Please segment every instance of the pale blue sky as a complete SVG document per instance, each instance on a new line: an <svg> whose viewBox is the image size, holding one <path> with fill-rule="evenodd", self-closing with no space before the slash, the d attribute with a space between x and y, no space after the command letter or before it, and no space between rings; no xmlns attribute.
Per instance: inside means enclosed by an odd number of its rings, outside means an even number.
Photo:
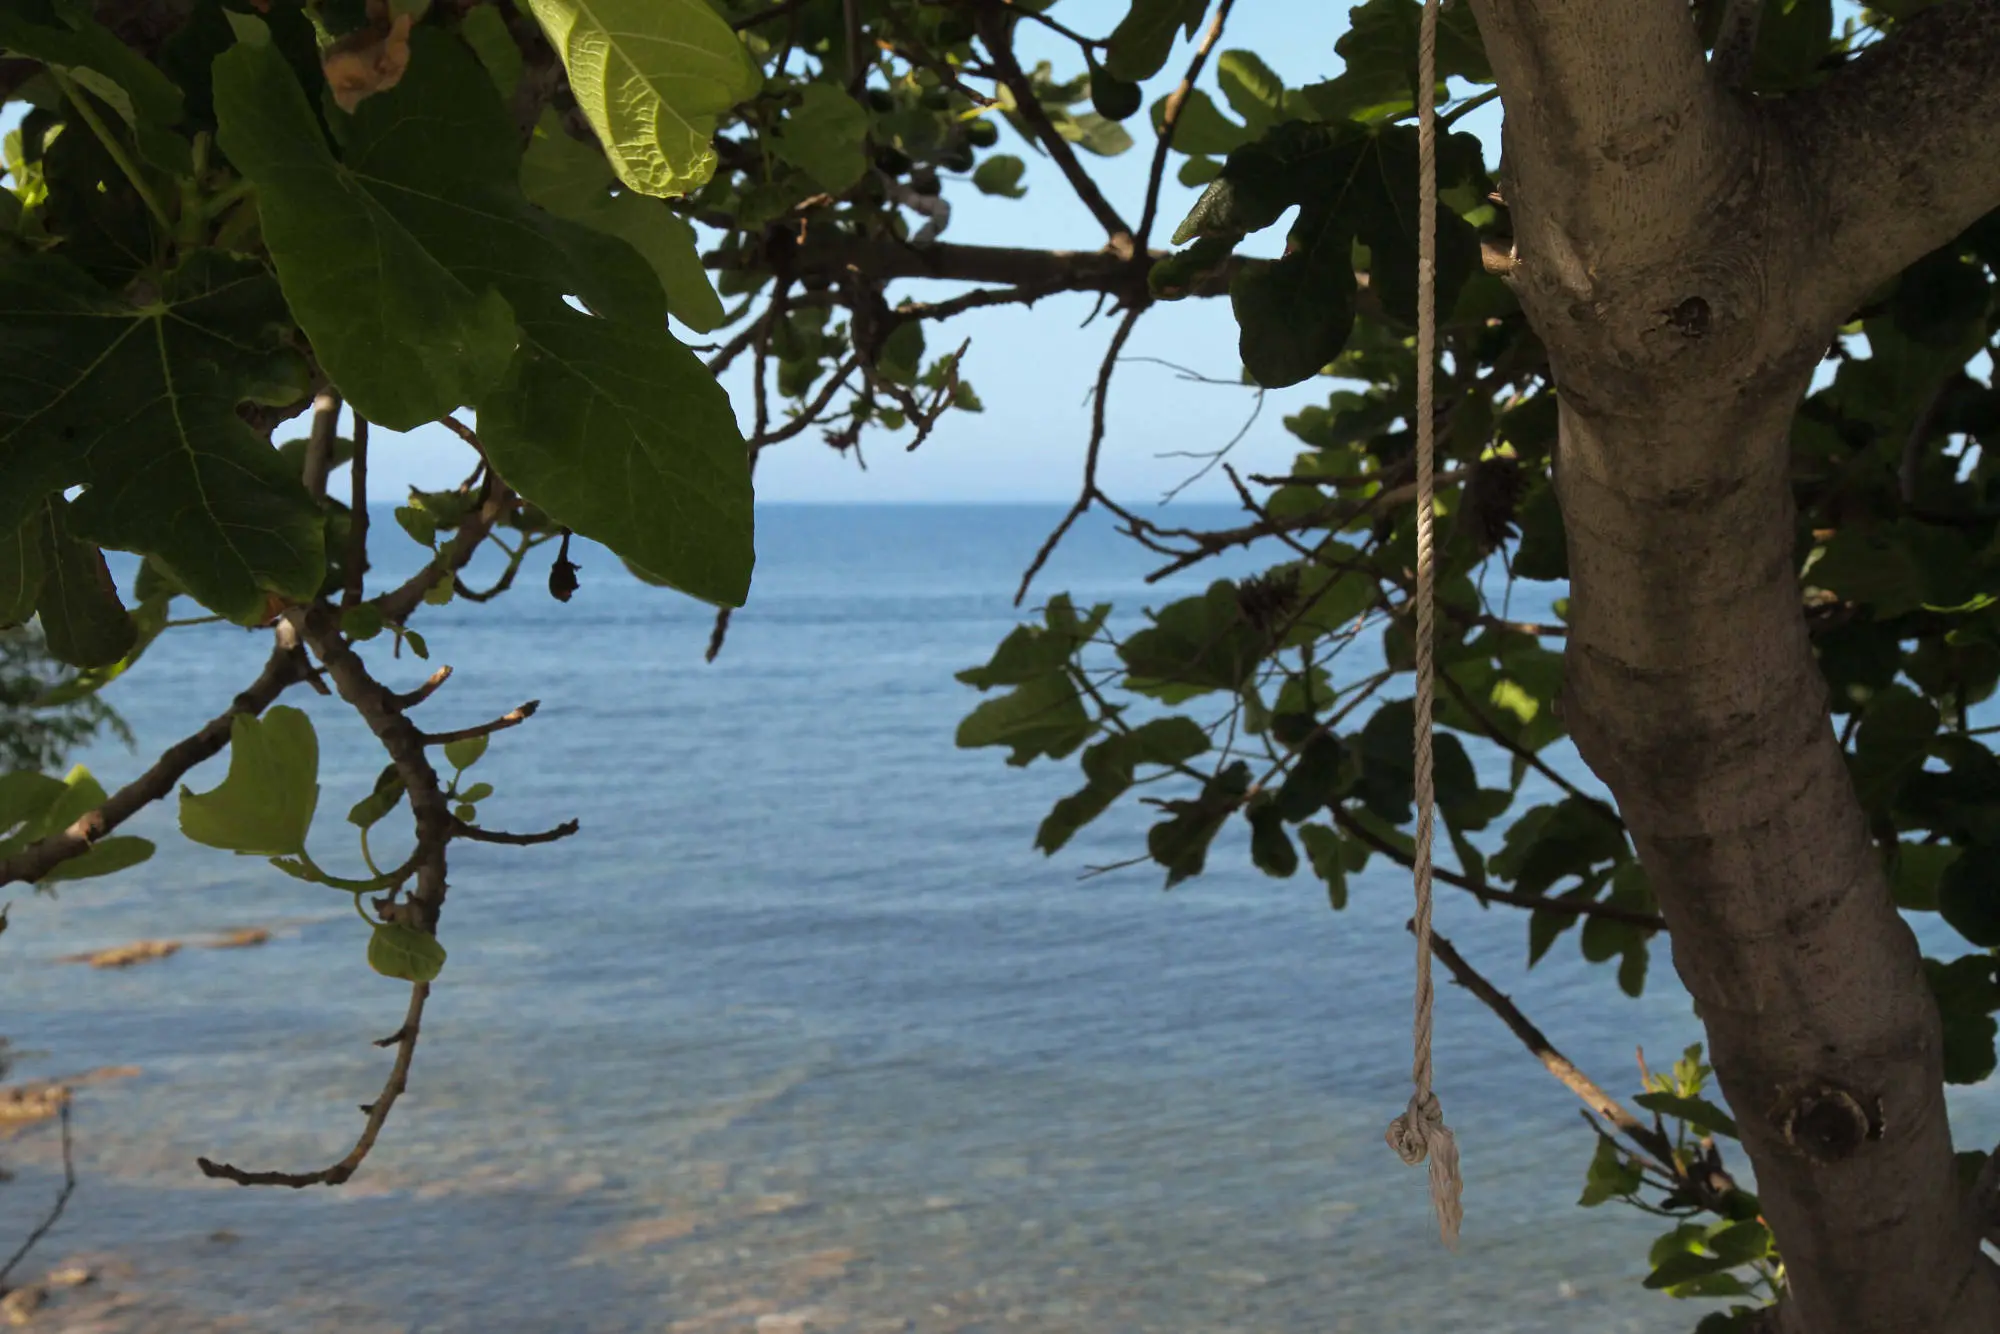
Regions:
<svg viewBox="0 0 2000 1334"><path fill-rule="evenodd" d="M766 452L757 475L758 498L769 501L1053 501L1074 498L1090 421L1087 395L1113 324L1106 315L1081 328L1094 300L1081 295L1046 299L1033 308L978 310L930 330L931 353L972 338L964 372L987 406L983 414L950 413L914 455L883 434L864 438L867 472L824 447L813 432ZM1215 450L1240 432L1257 406L1255 391L1243 387L1186 382L1166 366L1135 360L1121 368L1112 388L1100 477L1105 488L1129 505L1149 505L1200 464L1174 454ZM981 196L964 181L947 191L954 210L945 239L965 243L1084 249L1101 245L1103 233L1047 160L1020 143L1003 123L1002 147L1029 160L1027 198L1015 202ZM1219 49L1255 50L1293 87L1340 72L1333 44L1347 27L1347 7L1282 0L1246 0L1235 9ZM1126 357L1165 359L1226 381L1237 377L1236 330L1225 299L1162 304L1141 320ZM397 499L409 487L454 484L468 469L468 449L440 426L397 436L377 432L371 459L371 491L377 500ZM1266 394L1261 413L1231 457L1249 471L1281 469L1296 447L1281 418L1305 403L1323 401L1332 386L1324 380ZM1139 214L1152 138L1144 111L1127 122L1139 145L1117 159L1085 158L1109 198L1131 220ZM1080 32L1106 33L1126 10L1128 0L1066 0L1061 18ZM1023 55L1052 59L1060 76L1082 69L1073 46L1032 25L1024 25ZM1500 107L1494 102L1460 122L1485 143L1489 166L1497 160ZM1197 196L1173 180L1171 163L1156 240L1172 228ZM1184 43L1146 91L1147 105L1177 82L1189 47ZM1215 472L1183 493L1188 501L1232 499L1226 479ZM724 380L747 420L748 357ZM1251 240L1249 253L1277 253L1282 225ZM914 295L963 289L945 284L903 284ZM1213 60L1203 83L1213 93Z"/></svg>
<svg viewBox="0 0 2000 1334"><path fill-rule="evenodd" d="M771 501L1048 501L1074 498L1090 421L1086 397L1114 323L1106 315L1082 329L1094 298L1080 295L1046 299L1034 307L975 311L929 331L932 354L972 338L964 372L987 406L983 414L950 413L920 450L911 455L885 434L864 437L865 472L822 446L815 431L765 453L756 476L759 499ZM1257 403L1252 389L1184 382L1165 366L1138 362L1122 367L1113 387L1100 475L1107 489L1129 504L1150 504L1199 463L1162 454L1216 449L1241 431ZM1052 166L1002 124L1002 148L1028 160L1027 197L1015 202L983 196L962 181L946 188L954 211L945 239L955 242L1074 249L1096 249L1104 235ZM1342 65L1332 46L1347 26L1347 5L1245 0L1236 8L1219 49L1254 49L1291 87L1332 76ZM1127 349L1128 357L1159 357L1229 381L1240 375L1235 326L1225 299L1161 305L1144 317ZM441 426L396 436L377 431L371 448L370 493L378 500L399 499L409 486L453 485L468 471L468 449ZM1285 463L1294 449L1280 419L1303 403L1323 401L1331 386L1322 381L1267 395L1261 414L1232 457L1261 470ZM1132 151L1111 160L1084 156L1106 194L1131 221L1139 215L1152 142L1145 111L1125 122L1139 143ZM1129 0L1065 0L1060 16L1079 32L1107 33L1124 13ZM1060 77L1082 72L1075 47L1032 25L1024 25L1023 56L1051 59ZM1172 179L1178 156L1170 164L1156 244L1197 197ZM1487 140L1489 162L1497 158L1498 105L1475 112L1463 125ZM1177 82L1189 49L1185 42L1146 91L1147 106ZM725 381L748 426L748 357ZM1217 472L1184 493L1189 500L1231 498L1227 483ZM1245 246L1252 253L1277 253L1282 226ZM965 290L956 284L903 284L908 292ZM280 429L280 436L303 434L304 419ZM1203 83L1214 94L1213 61Z"/></svg>

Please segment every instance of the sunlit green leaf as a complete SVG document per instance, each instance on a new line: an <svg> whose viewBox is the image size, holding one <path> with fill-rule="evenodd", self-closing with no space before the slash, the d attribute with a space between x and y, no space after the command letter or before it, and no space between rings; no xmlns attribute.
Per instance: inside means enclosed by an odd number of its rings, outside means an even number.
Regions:
<svg viewBox="0 0 2000 1334"><path fill-rule="evenodd" d="M432 981L439 975L446 961L446 951L434 935L400 923L386 923L374 926L367 951L369 966L382 976L418 983Z"/></svg>
<svg viewBox="0 0 2000 1334"><path fill-rule="evenodd" d="M1705 1099L1660 1092L1638 1094L1634 1100L1638 1105L1666 1116L1678 1117L1699 1129L1738 1139L1739 1132L1735 1122L1728 1114Z"/></svg>
<svg viewBox="0 0 2000 1334"><path fill-rule="evenodd" d="M218 787L199 795L184 785L181 789L180 822L184 834L198 843L240 853L270 856L302 854L319 797L317 738L309 717L293 707L275 706L260 718L241 712L232 719L228 775Z"/></svg>
<svg viewBox="0 0 2000 1334"><path fill-rule="evenodd" d="M485 733L448 742L443 749L445 759L454 769L463 770L475 764L486 752L490 739Z"/></svg>
<svg viewBox="0 0 2000 1334"><path fill-rule="evenodd" d="M567 68L570 88L625 186L641 193L665 197L684 194L708 181L716 166L712 141L718 116L757 93L762 77L730 25L701 0L529 0L529 7Z"/></svg>

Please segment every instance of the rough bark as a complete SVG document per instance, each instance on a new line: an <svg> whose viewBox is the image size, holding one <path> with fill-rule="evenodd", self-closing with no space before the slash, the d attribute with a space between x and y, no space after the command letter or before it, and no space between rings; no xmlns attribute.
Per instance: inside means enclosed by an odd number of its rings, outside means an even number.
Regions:
<svg viewBox="0 0 2000 1334"><path fill-rule="evenodd" d="M1792 1334L1987 1334L2000 1327L2000 1288L1957 1187L1943 1093L1940 1024L1913 935L1897 913L1832 728L1801 602L1787 461L1790 420L1835 329L1857 298L2000 202L2000 151L1989 139L2000 96L2000 3L1962 0L1934 23L1915 23L1810 97L1771 105L1728 92L1706 67L1685 0L1473 0L1503 95L1518 257L1511 279L1549 352L1563 407L1555 480L1567 530L1572 594L1563 713L1583 757L1615 793L1670 927L1675 965L1707 1029L1717 1076L1736 1114L1791 1284L1782 1319ZM1977 90L1934 90L1945 58L1980 76Z"/></svg>

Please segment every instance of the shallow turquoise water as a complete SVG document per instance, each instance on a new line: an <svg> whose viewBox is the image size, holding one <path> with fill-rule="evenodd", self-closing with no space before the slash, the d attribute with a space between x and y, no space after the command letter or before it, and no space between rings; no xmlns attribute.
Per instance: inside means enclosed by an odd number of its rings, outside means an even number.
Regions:
<svg viewBox="0 0 2000 1334"><path fill-rule="evenodd" d="M534 722L496 740L479 773L500 789L483 814L522 830L580 817L582 836L549 849L459 848L444 933L452 961L433 998L410 1092L363 1173L341 1192L251 1192L201 1179L197 1153L255 1166L316 1167L344 1153L388 1062L368 1041L397 1027L405 993L364 967L364 932L341 896L177 839L163 810L138 822L162 852L134 874L18 901L0 950L0 1027L37 1053L24 1076L130 1061L145 1074L82 1094L76 1126L84 1184L44 1258L101 1248L124 1256L160 1330L561 1331L717 1330L1370 1331L1391 1329L1687 1331L1702 1311L1638 1289L1653 1219L1572 1208L1592 1146L1573 1101L1475 1000L1446 985L1438 996L1437 1084L1464 1155L1467 1224L1456 1256L1437 1247L1422 1172L1405 1169L1380 1138L1408 1094L1409 884L1377 862L1338 916L1306 875L1274 882L1250 870L1239 837L1217 848L1209 875L1166 896L1145 867L1078 883L1081 870L1140 850L1146 812L1116 811L1051 861L1030 846L1047 803L1077 784L1073 766L1008 769L997 752L956 752L950 732L977 697L950 674L984 659L1011 624L1017 573L1055 516L1040 509L772 509L762 512L757 590L717 665L701 663L709 617L691 603L631 583L604 552L584 553L584 590L565 607L529 585L506 602L426 613L432 656L459 669L422 721L443 730L541 698ZM1634 1044L1663 1064L1700 1035L1661 949L1646 998L1630 1002L1566 940L1528 973L1523 920L1444 889L1437 923L1583 1067L1620 1095L1635 1087ZM169 637L113 696L149 749L193 729L256 672L265 638L206 628ZM314 852L332 869L359 868L341 817L382 763L354 719L298 690L320 727L324 792ZM1134 552L1103 528L1076 535L1037 589L1157 605ZM272 943L101 973L51 962L71 950L275 921ZM7 1151L21 1178L0 1192L0 1238L20 1235L52 1189L52 1137L38 1131ZM1987 1085L1954 1101L1968 1143L2000 1139L2000 1102ZM142 764L113 747L86 757L113 784ZM381 669L410 686L430 668L408 660Z"/></svg>

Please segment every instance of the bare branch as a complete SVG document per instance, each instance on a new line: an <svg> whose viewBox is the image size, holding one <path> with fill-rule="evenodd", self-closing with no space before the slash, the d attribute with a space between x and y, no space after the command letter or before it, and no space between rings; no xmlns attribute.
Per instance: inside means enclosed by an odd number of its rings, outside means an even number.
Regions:
<svg viewBox="0 0 2000 1334"><path fill-rule="evenodd" d="M517 833L483 828L460 821L455 824L454 833L471 841L518 846L530 846L551 843L575 835L580 829L579 821L571 819L549 830L527 833Z"/></svg>
<svg viewBox="0 0 2000 1334"><path fill-rule="evenodd" d="M400 906L398 919L411 928L434 933L446 893L446 852L458 825L425 751L426 737L403 715L403 699L375 680L358 654L349 646L332 611L322 606L288 612L286 620L319 658L343 700L360 715L390 757L404 783L415 825L416 841L411 857L417 880L408 902ZM325 1168L307 1172L249 1171L204 1157L196 1159L204 1175L245 1185L277 1185L295 1188L345 1183L370 1153L393 1105L405 1090L429 990L428 982L413 983L404 1023L395 1034L376 1045L395 1045L397 1054L379 1097L363 1109L368 1119L355 1144L343 1158ZM444 678L434 674L430 690Z"/></svg>
<svg viewBox="0 0 2000 1334"><path fill-rule="evenodd" d="M973 291L936 303L921 303L907 302L896 309L896 314L907 319L943 321L970 310L1000 305L1018 304L1031 306L1044 297L1072 289L1062 282L1029 287L986 288Z"/></svg>
<svg viewBox="0 0 2000 1334"><path fill-rule="evenodd" d="M790 271L797 277L816 276L834 278L853 270L875 281L916 278L972 282L1046 291L1111 292L1138 298L1146 293L1145 277L1151 261L1166 257L1170 250L1150 251L1144 264L1108 251L1065 251L936 242L919 248L887 236L856 236L816 227L785 259ZM704 255L704 265L714 269L767 269L770 258L754 251ZM1189 296L1226 295L1230 278L1241 262L1233 260L1191 288ZM741 332L708 364L713 371L748 347L749 338Z"/></svg>
<svg viewBox="0 0 2000 1334"><path fill-rule="evenodd" d="M1655 1145L1656 1133L1569 1061L1508 997L1502 993L1462 957L1449 940L1433 933L1432 950L1458 982L1482 1002L1537 1057L1549 1072L1593 1111L1637 1140L1648 1141L1649 1152L1664 1149L1665 1160L1671 1163L1671 1144Z"/></svg>
<svg viewBox="0 0 2000 1334"><path fill-rule="evenodd" d="M317 500L325 495L327 479L332 465L333 445L342 404L342 397L335 389L323 389L315 396L313 421L307 439L302 479L308 492Z"/></svg>
<svg viewBox="0 0 2000 1334"><path fill-rule="evenodd" d="M1054 531L1048 537L1023 575L1014 600L1016 606L1020 605L1034 577L1046 563L1067 531L1088 509L1094 500L1104 499L1097 485L1096 474L1106 427L1106 404L1111 380L1121 351L1138 320L1148 307L1135 305L1127 311L1111 340L1101 364L1094 391L1092 429L1087 451L1083 485L1077 500Z"/></svg>
<svg viewBox="0 0 2000 1334"><path fill-rule="evenodd" d="M1769 111L1782 142L1789 144L1813 195L1814 214L1802 239L1823 282L1812 284L1822 323L1842 321L1872 289L1955 236L2000 203L2000 143L1991 130L2000 113L2000 0L1960 0L1918 12L1815 87L1780 100Z"/></svg>
<svg viewBox="0 0 2000 1334"><path fill-rule="evenodd" d="M1667 929L1664 919L1657 915L1586 900L1554 898L1501 889L1478 882L1442 867L1433 866L1435 880L1466 890L1482 900L1537 910L1600 918L1658 931ZM1356 822L1339 805L1329 807L1330 815L1343 831L1367 844L1374 850L1407 867L1413 864L1413 855Z"/></svg>
<svg viewBox="0 0 2000 1334"><path fill-rule="evenodd" d="M349 607L358 604L364 596L364 580L367 569L368 508L367 503L367 461L369 423L357 412L353 413L353 454L350 465L350 532L345 564L342 606Z"/></svg>
<svg viewBox="0 0 2000 1334"><path fill-rule="evenodd" d="M1208 28L1193 54L1182 80L1168 97L1164 107L1153 158L1149 168L1147 191L1135 244L1142 249L1148 244L1157 216L1167 158L1182 110L1212 49L1220 37L1234 4L1234 0L1222 0Z"/></svg>
<svg viewBox="0 0 2000 1334"><path fill-rule="evenodd" d="M50 1210L24 1240L0 1270L0 1295L8 1291L7 1280L20 1263L47 1234L61 1217L76 1188L77 1182L74 1161L70 1100L65 1090L57 1107L59 1119L64 1180Z"/></svg>
<svg viewBox="0 0 2000 1334"><path fill-rule="evenodd" d="M1089 172L1082 167L1071 144L1058 133L1013 52L1011 15L1004 6L983 7L979 17L980 36L989 51L1001 82L1008 88L1016 104L1015 109L1062 172L1078 198L1106 230L1111 253L1128 262L1136 249L1132 230L1106 198Z"/></svg>
<svg viewBox="0 0 2000 1334"><path fill-rule="evenodd" d="M464 740L487 736L497 731L514 727L524 722L538 710L540 701L530 700L496 719L489 722L444 733L421 733L423 744L430 746L441 746Z"/></svg>
<svg viewBox="0 0 2000 1334"><path fill-rule="evenodd" d="M515 498L510 489L489 471L486 484L487 495L483 503L460 523L450 544L442 555L443 573L434 562L392 591L379 596L373 601L386 620L399 624L420 604L426 592L442 577L453 577L468 564L500 518L512 508Z"/></svg>
<svg viewBox="0 0 2000 1334"><path fill-rule="evenodd" d="M395 707L400 710L406 710L422 703L426 700L449 679L454 669L447 664L436 669L426 682L415 690L393 696Z"/></svg>
<svg viewBox="0 0 2000 1334"><path fill-rule="evenodd" d="M347 1181L370 1153L395 1102L405 1090L430 984L414 982L403 1026L395 1034L376 1045L396 1045L397 1054L385 1086L375 1101L364 1108L367 1119L355 1144L341 1160L323 1169L307 1172L249 1171L199 1156L196 1164L205 1176L247 1186L283 1186L299 1189L315 1185L338 1185Z"/></svg>
<svg viewBox="0 0 2000 1334"><path fill-rule="evenodd" d="M1249 545L1260 539L1302 530L1322 527L1335 531L1379 511L1404 505L1416 496L1414 482L1379 490L1375 495L1355 501L1330 501L1318 510L1282 518L1266 518L1238 528L1189 535L1200 544L1197 550L1182 555L1146 576L1148 582L1155 582L1232 548ZM1440 486L1462 479L1469 470L1455 469L1440 473L1434 481Z"/></svg>

